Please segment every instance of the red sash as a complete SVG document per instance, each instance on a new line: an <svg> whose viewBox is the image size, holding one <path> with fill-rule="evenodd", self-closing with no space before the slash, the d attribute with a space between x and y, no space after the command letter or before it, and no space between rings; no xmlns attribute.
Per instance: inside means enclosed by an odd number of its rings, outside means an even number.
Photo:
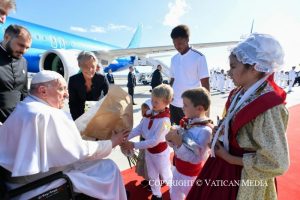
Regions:
<svg viewBox="0 0 300 200"><path fill-rule="evenodd" d="M163 152L166 148L167 150L167 146L168 146L166 142L162 142L157 145L151 148L146 149L150 152L150 153L155 154Z"/></svg>
<svg viewBox="0 0 300 200"><path fill-rule="evenodd" d="M153 120L156 118L162 118L166 117L170 118L170 112L169 108L166 107L164 111L161 112L156 115L152 115L152 113L147 115L146 113L145 117L148 118L150 118L148 126L148 129L152 129L151 128L153 124Z"/></svg>
<svg viewBox="0 0 300 200"><path fill-rule="evenodd" d="M184 161L176 157L178 156L174 155L174 160L177 171L184 175L189 176L197 176L200 172L204 164L204 162L201 162L197 164L189 163L191 162Z"/></svg>

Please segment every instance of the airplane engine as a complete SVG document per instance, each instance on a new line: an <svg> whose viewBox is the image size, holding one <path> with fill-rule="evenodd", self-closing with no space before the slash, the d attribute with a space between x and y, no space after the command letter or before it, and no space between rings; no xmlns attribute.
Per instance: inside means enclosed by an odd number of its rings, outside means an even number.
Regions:
<svg viewBox="0 0 300 200"><path fill-rule="evenodd" d="M79 50L73 50L57 49L53 49L45 52L41 57L39 64L39 70L48 70L55 71L59 73L68 81L69 78L80 70L77 61L77 57L80 52Z"/></svg>

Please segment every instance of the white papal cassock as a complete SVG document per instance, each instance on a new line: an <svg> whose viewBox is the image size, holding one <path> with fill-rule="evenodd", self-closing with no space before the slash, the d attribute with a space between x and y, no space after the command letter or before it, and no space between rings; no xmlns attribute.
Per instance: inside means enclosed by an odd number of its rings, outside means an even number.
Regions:
<svg viewBox="0 0 300 200"><path fill-rule="evenodd" d="M105 199L126 199L126 194L120 171L114 162L103 158L109 155L112 149L112 144L110 140L102 141L86 141L82 139L78 130L70 115L59 109L51 107L45 102L34 96L29 96L23 102L19 103L15 110L2 126L0 126L0 165L8 170L12 173L12 180L13 184L9 184L12 188L34 180L37 176L42 177L48 172L54 172L63 169L63 172L68 175L72 181L75 192L79 192L96 198ZM62 180L58 180L51 184L40 188L23 196L19 199L27 199L61 184Z"/></svg>

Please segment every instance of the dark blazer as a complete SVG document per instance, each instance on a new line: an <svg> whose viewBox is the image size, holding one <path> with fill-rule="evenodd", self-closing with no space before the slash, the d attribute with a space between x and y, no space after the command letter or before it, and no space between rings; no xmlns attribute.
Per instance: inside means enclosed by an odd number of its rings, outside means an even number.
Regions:
<svg viewBox="0 0 300 200"><path fill-rule="evenodd" d="M159 85L163 83L163 78L161 72L157 69L153 72L151 82L151 87L154 88Z"/></svg>
<svg viewBox="0 0 300 200"><path fill-rule="evenodd" d="M11 57L9 53L7 53L0 45L0 122L4 122L13 111L18 103L24 99L28 95L27 82L27 61L23 57L19 59L15 59Z"/></svg>
<svg viewBox="0 0 300 200"><path fill-rule="evenodd" d="M106 95L108 91L109 85L108 81L107 80L104 75L96 73L92 79L92 82L91 91L89 92L86 91L85 82L85 80L82 73L80 73L70 77L68 85L69 93L69 106L72 117L75 120L84 113L85 103L85 101L98 101L100 98L101 94Z"/></svg>
<svg viewBox="0 0 300 200"><path fill-rule="evenodd" d="M136 80L135 75L131 72L129 72L128 75L128 79L127 86L128 88L132 88L136 86Z"/></svg>
<svg viewBox="0 0 300 200"><path fill-rule="evenodd" d="M113 74L111 74L107 73L106 76L107 79L109 83L114 84L114 78Z"/></svg>

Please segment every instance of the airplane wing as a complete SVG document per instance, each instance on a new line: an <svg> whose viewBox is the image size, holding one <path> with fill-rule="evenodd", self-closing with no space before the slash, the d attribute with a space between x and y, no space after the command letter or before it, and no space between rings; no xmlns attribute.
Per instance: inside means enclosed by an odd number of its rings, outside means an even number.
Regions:
<svg viewBox="0 0 300 200"><path fill-rule="evenodd" d="M132 48L122 49L116 49L105 51L94 51L97 57L102 58L104 57L102 56L114 58L126 56L144 56L150 54L162 53L166 52L175 51L175 49L173 45L169 45L165 46L147 47ZM227 46L233 45L239 42L240 41L229 41L225 42L220 42L206 43L202 43L190 44L192 45L189 45L195 49L204 48L216 47Z"/></svg>

